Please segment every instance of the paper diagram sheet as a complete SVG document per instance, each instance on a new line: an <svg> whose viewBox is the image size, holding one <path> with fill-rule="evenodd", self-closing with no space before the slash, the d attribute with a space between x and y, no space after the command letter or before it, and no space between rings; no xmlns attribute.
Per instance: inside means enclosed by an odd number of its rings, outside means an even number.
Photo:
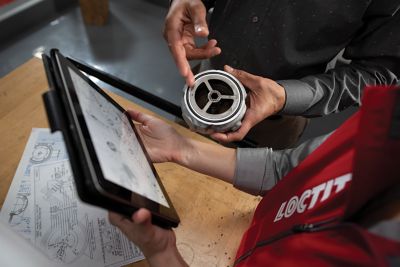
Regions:
<svg viewBox="0 0 400 267"><path fill-rule="evenodd" d="M139 249L131 242L115 227L110 224L107 217L107 211L84 203L79 200L75 189L72 175L61 133L51 134L48 129L33 129L31 135L0 213L0 220L9 224L11 228L19 233L31 242L53 261L55 266L121 266L144 258Z"/></svg>

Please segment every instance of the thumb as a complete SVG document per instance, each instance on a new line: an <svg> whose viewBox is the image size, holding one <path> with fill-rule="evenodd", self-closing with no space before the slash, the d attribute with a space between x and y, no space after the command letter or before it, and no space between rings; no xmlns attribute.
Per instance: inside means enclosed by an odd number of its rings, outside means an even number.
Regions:
<svg viewBox="0 0 400 267"><path fill-rule="evenodd" d="M224 70L232 75L236 78L246 87L251 90L253 90L257 88L257 82L260 77L258 76L253 75L245 71L237 69L235 69L227 65L225 65L224 68Z"/></svg>
<svg viewBox="0 0 400 267"><path fill-rule="evenodd" d="M136 224L142 225L145 226L151 224L151 214L147 209L141 208L132 215L132 221Z"/></svg>
<svg viewBox="0 0 400 267"><path fill-rule="evenodd" d="M198 2L192 3L189 7L189 11L188 9L191 18L193 22L195 35L199 37L207 37L209 34L208 26L206 20L206 9L204 5L201 1L196 1Z"/></svg>
<svg viewBox="0 0 400 267"><path fill-rule="evenodd" d="M144 113L140 112L136 110L128 109L127 112L131 118L132 119L144 125L147 125L150 121L152 118L151 116Z"/></svg>
<svg viewBox="0 0 400 267"><path fill-rule="evenodd" d="M134 223L134 225L135 223L139 229L140 227L140 232L141 232L148 235L149 234L154 230L151 221L151 214L147 209L141 208L133 214L131 218Z"/></svg>

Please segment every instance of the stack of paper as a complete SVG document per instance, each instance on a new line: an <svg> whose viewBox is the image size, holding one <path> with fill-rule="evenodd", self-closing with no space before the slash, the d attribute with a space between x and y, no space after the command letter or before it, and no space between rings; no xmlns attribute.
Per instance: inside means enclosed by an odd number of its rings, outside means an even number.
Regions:
<svg viewBox="0 0 400 267"><path fill-rule="evenodd" d="M20 234L38 248L54 262L54 266L121 266L144 258L140 250L131 242L115 227L109 223L107 211L84 203L78 199L67 154L61 133L51 134L48 129L33 128L32 132L0 213L0 220L8 224L12 229Z"/></svg>

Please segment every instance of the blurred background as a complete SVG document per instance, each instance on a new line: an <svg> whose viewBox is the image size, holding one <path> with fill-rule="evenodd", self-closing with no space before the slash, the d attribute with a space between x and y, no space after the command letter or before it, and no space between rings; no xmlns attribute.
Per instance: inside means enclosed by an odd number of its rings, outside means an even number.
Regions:
<svg viewBox="0 0 400 267"><path fill-rule="evenodd" d="M58 48L64 55L73 57L90 65L112 74L141 88L148 90L169 101L179 105L184 81L176 70L175 65L162 36L163 24L168 9L168 0L127 0L105 1L101 0L81 1L82 7L92 8L86 13L93 18L91 22L85 24L78 0L0 0L0 78L32 57L43 52L47 52L52 48ZM99 7L89 5L93 3L108 2L108 15ZM148 108L155 109L142 101L135 99L133 100ZM171 118L169 114L157 110L158 113ZM109 87L112 91L123 94L122 92ZM101 87L108 87L100 82L96 81Z"/></svg>
<svg viewBox="0 0 400 267"><path fill-rule="evenodd" d="M179 75L162 35L164 20L168 10L169 0L163 0L0 0L0 77L2 77L29 59L53 48L58 48L65 56L70 56L118 77L175 104L180 105L184 81ZM353 108L346 111L321 118L312 119L310 124L300 141L332 131L356 110ZM97 84L129 99L169 119L176 119L171 115L126 93L111 87L93 78Z"/></svg>

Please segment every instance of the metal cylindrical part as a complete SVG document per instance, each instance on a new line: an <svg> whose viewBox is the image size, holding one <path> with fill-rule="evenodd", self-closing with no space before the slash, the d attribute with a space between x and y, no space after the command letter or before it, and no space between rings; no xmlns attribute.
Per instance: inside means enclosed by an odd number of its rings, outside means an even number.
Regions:
<svg viewBox="0 0 400 267"><path fill-rule="evenodd" d="M185 121L193 131L202 133L206 133L210 131L221 132L233 131L237 129L241 126L241 122L246 110L245 97L246 99L246 92L242 84L233 76L226 72L218 70L210 70L199 73L195 77L195 82L193 88L189 88L186 84L183 90L184 92L182 103L182 114Z"/></svg>

